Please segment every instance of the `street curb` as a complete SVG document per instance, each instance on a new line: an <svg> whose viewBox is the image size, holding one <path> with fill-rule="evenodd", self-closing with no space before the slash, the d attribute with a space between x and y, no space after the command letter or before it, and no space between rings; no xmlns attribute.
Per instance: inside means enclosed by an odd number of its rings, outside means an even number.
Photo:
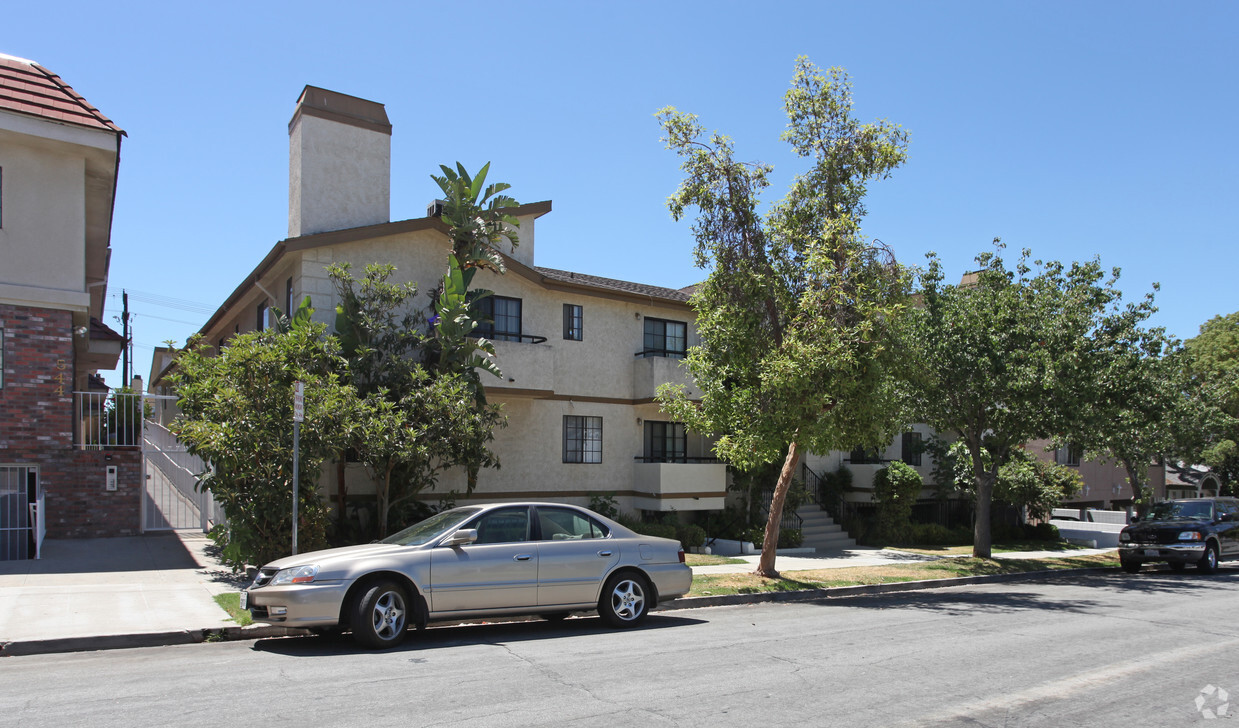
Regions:
<svg viewBox="0 0 1239 728"><path fill-rule="evenodd" d="M779 602L814 602L840 598L924 590L976 584L1043 580L1052 577L1105 574L1118 571L1118 567L1092 567L1077 569L1063 569L974 576L866 585L831 587L793 591L694 597L684 597L658 605L655 611L666 611L747 604Z"/></svg>
<svg viewBox="0 0 1239 728"><path fill-rule="evenodd" d="M309 630L265 625L252 625L244 627L219 627L189 630L66 638L0 642L0 657L152 647L223 641L239 641L279 637L311 635Z"/></svg>
<svg viewBox="0 0 1239 728"><path fill-rule="evenodd" d="M841 598L926 590L976 584L1043 580L1054 577L1104 574L1118 571L1118 567L1094 567L1081 569L1065 569L963 577L791 591L695 597L684 597L660 604L651 610L659 612L734 605L787 602L818 602ZM265 625L251 625L244 627L219 627L190 630L37 640L0 642L0 657L166 646L221 641L239 641L308 635L313 633L305 629Z"/></svg>

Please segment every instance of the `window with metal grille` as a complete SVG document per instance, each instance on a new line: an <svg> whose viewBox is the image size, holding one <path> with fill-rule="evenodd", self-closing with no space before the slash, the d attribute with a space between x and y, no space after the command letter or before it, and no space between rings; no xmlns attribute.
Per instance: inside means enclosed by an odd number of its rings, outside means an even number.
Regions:
<svg viewBox="0 0 1239 728"><path fill-rule="evenodd" d="M602 463L602 417L566 415L563 422L563 463Z"/></svg>
<svg viewBox="0 0 1239 728"><path fill-rule="evenodd" d="M522 313L522 299L492 295L475 302L476 309L480 322L476 330L477 335L494 340L507 341L520 341L522 337L521 317Z"/></svg>
<svg viewBox="0 0 1239 728"><path fill-rule="evenodd" d="M563 304L563 339L568 340L582 341L583 337L583 310L581 305Z"/></svg>
<svg viewBox="0 0 1239 728"><path fill-rule="evenodd" d="M686 431L683 423L656 421L645 421L644 426L644 458L646 462L656 462L660 463L675 462L686 462Z"/></svg>
<svg viewBox="0 0 1239 728"><path fill-rule="evenodd" d="M921 433L915 432L906 432L902 434L901 451L901 458L903 462L909 465L916 466L922 465L922 454L924 449Z"/></svg>
<svg viewBox="0 0 1239 728"><path fill-rule="evenodd" d="M659 356L677 358L683 358L686 354L687 326L685 322L674 321L647 317L644 321L644 338L642 356Z"/></svg>
<svg viewBox="0 0 1239 728"><path fill-rule="evenodd" d="M853 449L850 454L850 462L853 464L878 464L882 463L880 451L875 448L869 448L859 447Z"/></svg>

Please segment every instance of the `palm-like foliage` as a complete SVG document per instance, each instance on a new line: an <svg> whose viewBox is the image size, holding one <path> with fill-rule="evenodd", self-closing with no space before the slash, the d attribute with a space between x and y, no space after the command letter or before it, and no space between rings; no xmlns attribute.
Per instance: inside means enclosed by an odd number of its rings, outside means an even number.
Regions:
<svg viewBox="0 0 1239 728"><path fill-rule="evenodd" d="M443 175L430 175L444 193L444 205L441 218L450 229L453 255L463 269L484 268L501 274L506 271L499 246L505 239L513 250L518 245L517 218L504 211L519 206L514 199L501 193L511 188L509 184L500 182L486 186L489 162L472 177L458 161L455 170L440 164Z"/></svg>

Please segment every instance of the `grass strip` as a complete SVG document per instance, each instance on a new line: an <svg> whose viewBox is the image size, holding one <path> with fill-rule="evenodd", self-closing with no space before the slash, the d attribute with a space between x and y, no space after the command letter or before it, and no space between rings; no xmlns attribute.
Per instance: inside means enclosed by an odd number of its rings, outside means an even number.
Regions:
<svg viewBox="0 0 1239 728"><path fill-rule="evenodd" d="M750 573L695 576L688 596L710 596L803 590L842 586L865 585L983 575L1118 566L1117 554L1109 553L1083 556L1025 559L998 559L954 558L922 563L786 572L778 579L765 579Z"/></svg>
<svg viewBox="0 0 1239 728"><path fill-rule="evenodd" d="M1039 542L1033 541L995 545L991 548L993 553L1013 553L1035 551L1076 551L1085 549L1086 547L1065 542ZM891 550L930 555L948 556L961 555L970 555L973 550L973 545L959 545L955 546L912 546L908 547L896 546L886 547Z"/></svg>
<svg viewBox="0 0 1239 728"><path fill-rule="evenodd" d="M240 626L249 626L252 622L252 618L250 612L240 608L240 594L236 592L214 595L214 600L224 611L228 613L229 617Z"/></svg>
<svg viewBox="0 0 1239 728"><path fill-rule="evenodd" d="M703 566L716 565L737 564L748 563L743 559L717 555L695 554L685 554L686 562L689 566Z"/></svg>

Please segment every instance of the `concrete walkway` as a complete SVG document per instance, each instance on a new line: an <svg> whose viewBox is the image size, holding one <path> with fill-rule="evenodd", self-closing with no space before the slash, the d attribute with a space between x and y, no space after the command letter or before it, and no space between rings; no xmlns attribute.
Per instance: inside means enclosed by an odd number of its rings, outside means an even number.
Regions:
<svg viewBox="0 0 1239 728"><path fill-rule="evenodd" d="M204 552L211 543L202 532L158 532L138 537L45 541L41 560L0 561L0 646L4 643L152 634L192 630L217 629L235 625L213 599L216 594L239 589L240 581Z"/></svg>

